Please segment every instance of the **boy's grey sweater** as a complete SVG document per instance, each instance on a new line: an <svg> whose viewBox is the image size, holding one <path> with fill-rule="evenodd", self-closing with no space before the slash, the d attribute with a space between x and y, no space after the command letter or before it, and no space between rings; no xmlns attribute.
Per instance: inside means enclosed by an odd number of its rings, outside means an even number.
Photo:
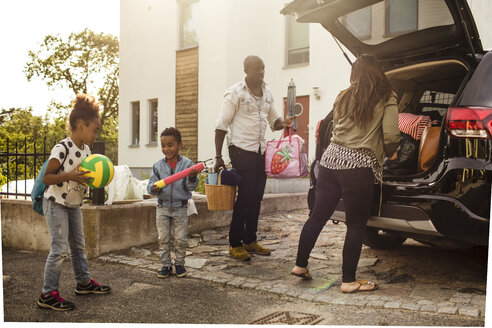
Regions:
<svg viewBox="0 0 492 328"><path fill-rule="evenodd" d="M166 161L166 157L154 163L147 187L148 194L156 195L160 204L165 207L174 208L186 206L188 201L192 196L191 192L198 186L198 176L194 182L189 181L188 177L184 178L164 187L157 192L152 192L152 187L154 183L171 175L184 170L194 165L193 161L188 158L183 156L179 156L174 173L171 172L171 166Z"/></svg>

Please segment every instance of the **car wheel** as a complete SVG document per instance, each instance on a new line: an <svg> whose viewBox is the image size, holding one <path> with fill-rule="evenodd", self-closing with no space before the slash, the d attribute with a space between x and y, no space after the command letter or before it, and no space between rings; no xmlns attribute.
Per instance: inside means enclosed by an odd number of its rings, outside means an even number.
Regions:
<svg viewBox="0 0 492 328"><path fill-rule="evenodd" d="M363 242L365 245L375 249L391 249L400 247L404 242L406 238L394 232L390 232L371 227L366 227L365 236Z"/></svg>

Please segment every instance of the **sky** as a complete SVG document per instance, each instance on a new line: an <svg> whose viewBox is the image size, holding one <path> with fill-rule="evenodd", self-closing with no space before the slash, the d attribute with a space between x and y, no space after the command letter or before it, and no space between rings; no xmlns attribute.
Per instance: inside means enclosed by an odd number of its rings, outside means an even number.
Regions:
<svg viewBox="0 0 492 328"><path fill-rule="evenodd" d="M73 93L68 90L52 90L38 77L34 77L29 83L23 71L28 59L28 51L38 49L45 36L58 34L65 38L71 33L79 33L87 27L97 33L108 33L119 37L120 5L120 0L0 0L0 109L7 109L13 107L25 108L31 106L35 114L43 116L52 98L67 103L73 98Z"/></svg>

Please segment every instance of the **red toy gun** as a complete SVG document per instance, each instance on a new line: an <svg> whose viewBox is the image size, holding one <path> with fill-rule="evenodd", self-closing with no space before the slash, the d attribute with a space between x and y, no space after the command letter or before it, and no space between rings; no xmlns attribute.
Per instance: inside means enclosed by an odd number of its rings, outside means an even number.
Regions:
<svg viewBox="0 0 492 328"><path fill-rule="evenodd" d="M202 163L198 163L198 164L165 178L154 183L154 187L155 186L159 188L162 188L188 176L193 169L194 169L198 172L204 169L204 164Z"/></svg>

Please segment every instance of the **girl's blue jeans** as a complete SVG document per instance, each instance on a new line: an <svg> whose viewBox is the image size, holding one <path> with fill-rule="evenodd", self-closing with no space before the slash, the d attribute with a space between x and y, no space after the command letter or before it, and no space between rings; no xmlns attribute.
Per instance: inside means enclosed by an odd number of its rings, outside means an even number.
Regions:
<svg viewBox="0 0 492 328"><path fill-rule="evenodd" d="M185 263L187 242L188 222L187 207L185 206L177 208L170 208L163 206L158 206L156 209L156 225L158 234L160 257L163 266L171 267L171 259L170 255L172 243L171 242L174 238L175 265L184 265Z"/></svg>
<svg viewBox="0 0 492 328"><path fill-rule="evenodd" d="M46 261L44 276L44 281L42 291L45 294L59 289L59 285L63 262L68 256L69 250L76 282L82 285L88 284L90 277L88 270L88 263L85 251L85 242L82 217L80 208L70 208L54 202L45 198L43 202L43 207L51 238L50 252Z"/></svg>

